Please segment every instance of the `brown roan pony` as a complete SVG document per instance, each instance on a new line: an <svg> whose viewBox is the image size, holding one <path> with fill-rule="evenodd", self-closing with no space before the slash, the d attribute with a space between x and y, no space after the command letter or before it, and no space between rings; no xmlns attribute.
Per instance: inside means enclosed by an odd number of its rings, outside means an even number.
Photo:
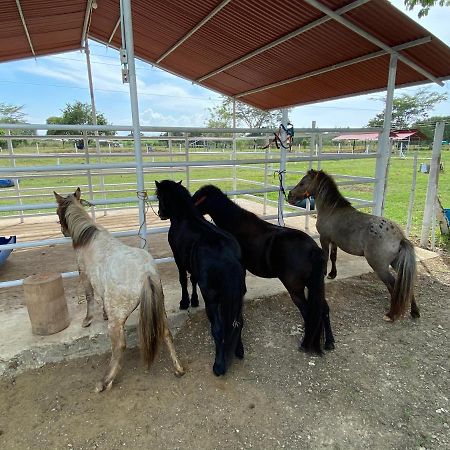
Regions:
<svg viewBox="0 0 450 450"><path fill-rule="evenodd" d="M393 321L400 317L405 311L406 307L411 304L411 318L419 318L420 314L413 293L416 271L416 264L414 248L397 224L384 218L364 213L357 210L341 195L332 177L323 171L309 170L297 185L289 192L288 199L289 203L295 205L297 201L314 195L317 214L317 222L316 226L320 236L321 245L328 260L330 245L331 249L330 257L332 266L328 278L335 278L337 274L336 265L337 247L351 254L365 257L372 268L387 287L391 296L391 302L390 309L383 318L388 321ZM395 278L390 271L390 265L398 273Z"/></svg>
<svg viewBox="0 0 450 450"><path fill-rule="evenodd" d="M153 257L145 250L128 246L116 239L105 229L99 225L95 224L84 209L79 187L74 193L64 197L54 192L57 203L57 210L63 235L67 237L71 236L76 255L81 279L85 289L87 304L87 313L82 326L87 327L92 323L94 296L103 301L104 319L108 319L108 330L112 346L112 355L109 366L103 378L96 386L97 393L110 388L120 369L126 344L123 324L140 303L139 333L141 354L149 366L156 355L159 344L164 340L168 348L177 376L184 375L184 370L178 360L167 320L164 304L164 297L160 278Z"/></svg>

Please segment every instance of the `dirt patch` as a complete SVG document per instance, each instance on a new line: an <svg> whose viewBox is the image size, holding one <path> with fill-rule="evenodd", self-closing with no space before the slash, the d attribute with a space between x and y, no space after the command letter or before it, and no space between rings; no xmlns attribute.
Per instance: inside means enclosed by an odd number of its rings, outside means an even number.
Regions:
<svg viewBox="0 0 450 450"><path fill-rule="evenodd" d="M385 287L372 275L366 275L326 285L338 348L322 357L312 357L298 351L297 346L302 327L298 313L286 294L246 304L244 335L246 354L244 361L234 361L225 377L217 378L212 375L213 347L204 313L195 315L176 335L176 346L188 373L181 379L174 378L165 350L148 372L142 367L137 350L127 350L124 368L113 390L103 394L93 393L94 384L101 376L109 355L87 358L63 364L52 365L0 382L0 447L6 449L95 449L163 449L310 448L357 449L364 448L441 449L450 447L449 418L449 369L448 346L450 279L448 260L434 259L420 266L417 295L423 318L416 322L406 319L394 324L386 324L381 317L388 305Z"/></svg>

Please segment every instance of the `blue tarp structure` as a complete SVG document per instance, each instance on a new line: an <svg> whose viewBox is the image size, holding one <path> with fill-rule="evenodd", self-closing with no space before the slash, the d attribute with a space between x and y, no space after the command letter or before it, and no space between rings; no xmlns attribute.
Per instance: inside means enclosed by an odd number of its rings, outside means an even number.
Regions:
<svg viewBox="0 0 450 450"><path fill-rule="evenodd" d="M0 179L0 188L14 187L14 180L12 179Z"/></svg>

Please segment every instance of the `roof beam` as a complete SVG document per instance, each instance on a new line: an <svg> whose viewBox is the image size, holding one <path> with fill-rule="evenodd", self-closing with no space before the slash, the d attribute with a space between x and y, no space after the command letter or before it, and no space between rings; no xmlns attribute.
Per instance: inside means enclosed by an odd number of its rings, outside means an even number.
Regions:
<svg viewBox="0 0 450 450"><path fill-rule="evenodd" d="M20 1L21 0L16 0L16 3L17 7L22 23L28 42L33 55L36 56L33 45L31 39L26 23L21 6Z"/></svg>
<svg viewBox="0 0 450 450"><path fill-rule="evenodd" d="M388 53L384 50L380 50L375 52L352 59L335 64L319 69L294 77L257 88L240 93L235 96L237 98L253 94L305 79L338 69L382 56ZM422 38L392 47L393 52L397 52L409 48L431 42L432 38L430 35Z"/></svg>
<svg viewBox="0 0 450 450"><path fill-rule="evenodd" d="M81 39L81 45L83 48L86 39L90 23L91 14L92 10L92 5L94 0L87 0L87 1L84 20Z"/></svg>
<svg viewBox="0 0 450 450"><path fill-rule="evenodd" d="M274 47L283 43L318 26L333 19L326 15L325 16L299 28L283 36L274 41L267 44L219 68L195 80L199 83L247 60ZM366 3L371 0L358 0L335 11L337 15L343 14Z"/></svg>
<svg viewBox="0 0 450 450"><path fill-rule="evenodd" d="M108 45L110 44L119 26L121 21L121 18L120 15L113 30L108 40Z"/></svg>
<svg viewBox="0 0 450 450"><path fill-rule="evenodd" d="M194 34L197 31L212 18L228 4L232 0L224 0L200 22L179 40L176 43L160 56L156 62L158 64L171 53L175 50Z"/></svg>
<svg viewBox="0 0 450 450"><path fill-rule="evenodd" d="M308 4L321 11L342 25L348 28L384 50L390 54L394 53L396 51L368 32L357 26L347 19L341 16L316 0L303 0ZM398 59L418 72L430 80L442 86L445 84L432 74L415 63L405 56L399 54Z"/></svg>

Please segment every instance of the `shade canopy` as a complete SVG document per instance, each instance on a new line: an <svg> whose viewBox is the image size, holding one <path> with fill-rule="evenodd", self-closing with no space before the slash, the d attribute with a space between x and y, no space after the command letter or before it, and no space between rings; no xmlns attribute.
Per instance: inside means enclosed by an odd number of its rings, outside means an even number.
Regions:
<svg viewBox="0 0 450 450"><path fill-rule="evenodd" d="M271 109L311 103L377 91L386 90L390 54L395 51L399 55L396 80L397 87L433 82L441 83L450 77L450 48L385 0L360 0L353 2L337 0L292 0L288 2L279 0L262 1L252 0L132 0L135 55L145 61L225 95L230 96L262 109ZM51 54L82 48L85 36L117 48L121 47L121 34L119 0L97 0L93 9L91 0L3 0L0 18L0 61Z"/></svg>

